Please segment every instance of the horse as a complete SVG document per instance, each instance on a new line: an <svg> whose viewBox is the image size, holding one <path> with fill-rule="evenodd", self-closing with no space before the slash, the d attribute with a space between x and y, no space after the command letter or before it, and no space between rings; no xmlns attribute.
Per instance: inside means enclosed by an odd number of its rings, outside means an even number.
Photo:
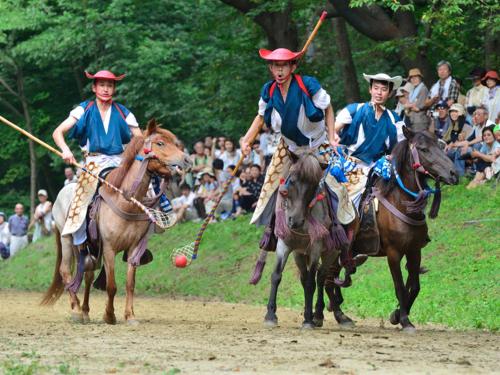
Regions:
<svg viewBox="0 0 500 375"><path fill-rule="evenodd" d="M126 289L126 303L124 315L126 321L131 324L137 324L133 307L133 301L135 282L135 275L141 253L144 254L145 240L154 225L140 209L120 194L103 185L99 191L103 198L97 210L96 217L100 251L103 260L105 273L105 287L108 297L103 320L109 324L115 324L114 299L117 289L115 281L115 255L121 251L125 251L128 262ZM178 148L178 141L174 134L160 127L154 119L149 121L144 135L134 137L124 151L121 164L107 175L106 180L140 202L145 198L150 185L152 174L168 179L180 169L188 169L191 165L190 157ZM67 288L68 289L73 320L85 323L89 321L89 300L90 288L94 278L94 271L84 272L85 280L84 300L82 307L74 289L68 287L72 282L71 268L78 253L77 247L73 245L71 236L60 236L76 189L76 184L69 184L61 190L54 204L53 213L56 226L56 239L57 257L52 282L41 302L42 305L51 305L55 303Z"/></svg>
<svg viewBox="0 0 500 375"><path fill-rule="evenodd" d="M391 154L392 172L391 178L387 181L381 178L376 179L372 193L367 195L367 202L376 197L379 202L378 210L376 214L376 223L379 233L379 252L370 256L386 257L392 277L399 306L390 315L390 322L394 325L400 324L404 332L415 332L416 328L409 319L410 311L420 291L420 274L421 250L430 241L426 222L425 209L428 198L431 193L435 193L429 216L433 218L437 217L441 198L439 187L441 182L451 185L458 185L458 175L451 160L447 156L440 147L434 135L428 132L415 132L403 126L404 139L395 146ZM405 285L401 269L401 261L404 256L407 262L408 276ZM428 187L427 182L428 178L435 180L438 188L434 191ZM355 238L352 248L356 250L357 245ZM409 201L407 197L413 197L414 201ZM341 286L342 282L337 279L337 284Z"/></svg>
<svg viewBox="0 0 500 375"><path fill-rule="evenodd" d="M301 326L306 329L322 326L324 304L323 299L324 269L336 269L339 252L335 248L328 229L332 224L329 204L322 193L318 193L318 187L323 176L323 172L320 162L312 153L305 153L294 159L287 180L283 180L279 190L275 215L275 232L278 238L276 249L276 262L271 278L271 289L264 322L265 326L272 327L277 325L276 304L277 292L288 257L293 251L295 261L299 270L301 283L304 291L304 320ZM352 320L343 314L339 305L335 305L335 317L340 324L351 324ZM312 310L313 299L316 287L316 279L320 258L321 268L317 276L322 289L318 291L319 296L314 315ZM341 297L340 288L331 282L326 290L332 301L340 301L333 297L334 292ZM261 262L265 257L266 253L261 253Z"/></svg>

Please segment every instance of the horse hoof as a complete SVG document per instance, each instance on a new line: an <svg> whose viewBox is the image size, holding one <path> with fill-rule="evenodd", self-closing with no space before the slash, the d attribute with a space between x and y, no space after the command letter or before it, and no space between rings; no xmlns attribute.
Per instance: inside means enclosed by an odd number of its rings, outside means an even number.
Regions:
<svg viewBox="0 0 500 375"><path fill-rule="evenodd" d="M104 314L103 319L105 322L106 323L112 325L116 324L116 318L114 314L112 315Z"/></svg>
<svg viewBox="0 0 500 375"><path fill-rule="evenodd" d="M264 320L264 327L269 328L273 328L277 326L278 324L277 320L266 320L268 319Z"/></svg>
<svg viewBox="0 0 500 375"><path fill-rule="evenodd" d="M391 324L394 325L398 325L400 323L400 319L399 310L394 310L391 314L389 319Z"/></svg>
<svg viewBox="0 0 500 375"><path fill-rule="evenodd" d="M320 328L323 327L324 319L320 318L313 318L313 323L316 328Z"/></svg>
<svg viewBox="0 0 500 375"><path fill-rule="evenodd" d="M338 313L334 313L334 316L338 324L342 327L347 328L354 327L355 325L354 321L342 312Z"/></svg>
<svg viewBox="0 0 500 375"><path fill-rule="evenodd" d="M315 326L314 322L303 322L302 327L303 330L311 330L315 328Z"/></svg>
<svg viewBox="0 0 500 375"><path fill-rule="evenodd" d="M414 334L416 333L416 329L410 322L410 325L408 325L402 328L402 332L406 334Z"/></svg>
<svg viewBox="0 0 500 375"><path fill-rule="evenodd" d="M133 326L138 326L140 324L138 320L136 319L128 319L127 322L128 325Z"/></svg>
<svg viewBox="0 0 500 375"><path fill-rule="evenodd" d="M72 312L71 315L71 321L75 322L76 323L84 323L84 318L82 313L80 312Z"/></svg>
<svg viewBox="0 0 500 375"><path fill-rule="evenodd" d="M90 322L90 318L88 314L83 314L83 324L89 324Z"/></svg>

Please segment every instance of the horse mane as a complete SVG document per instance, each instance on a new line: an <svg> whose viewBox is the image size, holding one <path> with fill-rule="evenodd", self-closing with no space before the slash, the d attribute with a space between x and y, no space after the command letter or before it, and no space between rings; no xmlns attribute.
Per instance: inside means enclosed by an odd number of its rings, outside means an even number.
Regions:
<svg viewBox="0 0 500 375"><path fill-rule="evenodd" d="M141 136L135 136L127 146L122 156L122 160L119 166L115 169L109 173L108 180L111 184L118 188L120 188L126 175L131 167L136 155L140 152L144 145L145 138Z"/></svg>
<svg viewBox="0 0 500 375"><path fill-rule="evenodd" d="M398 174L401 175L402 170L409 161L409 152L408 141L409 140L405 139L400 142L398 142L391 153L392 159L395 165L395 168ZM397 182L393 172L390 179L391 180L386 181L382 179L378 180L383 182L381 182L380 191L383 196L387 196L397 185Z"/></svg>
<svg viewBox="0 0 500 375"><path fill-rule="evenodd" d="M290 172L295 174L299 180L307 183L317 185L320 180L321 180L323 173L321 166L317 158L311 153L305 153L299 157L298 161L292 166Z"/></svg>

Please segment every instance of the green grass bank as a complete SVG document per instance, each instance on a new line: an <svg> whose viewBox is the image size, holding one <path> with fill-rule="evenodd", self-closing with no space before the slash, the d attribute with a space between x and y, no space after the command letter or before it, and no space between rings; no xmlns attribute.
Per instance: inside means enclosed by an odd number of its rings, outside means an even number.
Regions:
<svg viewBox="0 0 500 375"><path fill-rule="evenodd" d="M496 331L500 328L500 263L498 258L500 246L500 200L498 192L488 185L469 192L461 185L457 187L444 187L441 210L438 218L429 222L432 241L423 251L423 264L431 270L421 278L421 291L412 311L412 320L417 323L436 323L460 329L485 329ZM186 269L177 269L170 264L170 254L173 249L193 241L200 224L190 223L177 226L160 235L153 236L149 245L155 256L154 262L138 269L136 287L137 295L192 296L231 302L241 302L262 305L264 310L269 290L269 279L274 259L273 255L269 256L264 275L258 287L249 285L248 280L256 259L261 230L248 224L250 217L243 217L236 220L213 224L208 227L201 246L198 260ZM371 258L353 277L353 286L344 290L344 311L358 317L387 317L396 304L392 281L385 258ZM0 289L43 291L50 285L55 259L55 239L51 238L31 245L13 258L4 262L0 261ZM303 303L303 294L292 257L281 285L278 298L279 305L300 308ZM117 276L120 293L124 292L125 264L117 257ZM93 293L102 293L94 289Z"/></svg>

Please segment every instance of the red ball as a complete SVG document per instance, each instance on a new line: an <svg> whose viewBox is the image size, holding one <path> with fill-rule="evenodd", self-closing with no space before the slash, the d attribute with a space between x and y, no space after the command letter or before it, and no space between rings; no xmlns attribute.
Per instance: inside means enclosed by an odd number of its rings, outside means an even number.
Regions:
<svg viewBox="0 0 500 375"><path fill-rule="evenodd" d="M181 255L177 255L175 258L175 266L178 268L183 268L187 266L188 261L186 256L182 254Z"/></svg>

